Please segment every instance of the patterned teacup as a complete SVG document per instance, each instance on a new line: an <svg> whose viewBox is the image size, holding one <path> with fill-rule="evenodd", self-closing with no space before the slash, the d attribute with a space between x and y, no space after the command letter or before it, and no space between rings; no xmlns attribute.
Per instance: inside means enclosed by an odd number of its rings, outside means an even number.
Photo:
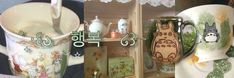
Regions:
<svg viewBox="0 0 234 78"><path fill-rule="evenodd" d="M196 28L198 32L199 38L197 42L198 44L195 50L195 56L198 57L198 63L208 61L222 59L227 58L226 53L230 46L231 46L233 37L233 33L234 15L234 11L232 7L224 5L201 5L203 6L194 7L183 11L178 14L178 16L183 17L183 19L192 21L195 25Z"/></svg>
<svg viewBox="0 0 234 78"><path fill-rule="evenodd" d="M5 52L4 47L1 47L2 52L9 56L10 63L12 71L15 75L24 77L29 78L27 77L34 78L61 78L63 75L68 64L68 59L70 51L71 40L70 39L70 33L73 31L78 29L80 21L77 15L72 11L64 7L62 9L60 28L65 34L61 35L57 34L52 27L51 10L50 4L46 3L27 3L23 4L20 4L12 7L3 12L0 18L1 25L5 32L7 46ZM79 63L77 59L71 59L77 62L75 63Z"/></svg>

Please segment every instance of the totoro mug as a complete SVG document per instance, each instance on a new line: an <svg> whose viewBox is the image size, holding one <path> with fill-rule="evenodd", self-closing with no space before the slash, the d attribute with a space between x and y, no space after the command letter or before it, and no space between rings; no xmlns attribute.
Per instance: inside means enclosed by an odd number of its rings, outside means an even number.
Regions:
<svg viewBox="0 0 234 78"><path fill-rule="evenodd" d="M230 46L231 46L233 37L234 11L232 7L224 5L220 5L215 4L211 5L204 5L191 8L185 10L176 15L181 17L185 20L189 20L194 23L196 28L198 32L197 46L195 49L195 56L198 57L198 58L197 62L199 63L208 61L221 59L228 58L228 56L226 56L226 53Z"/></svg>
<svg viewBox="0 0 234 78"><path fill-rule="evenodd" d="M185 47L183 44L184 39L188 37L188 36L184 36L186 35L184 31L182 31L184 28L189 27L195 29L193 30L197 30L195 28L193 23L188 21L182 21L184 20L180 17L172 17L169 16L165 17L160 17L156 19L156 30L154 34L154 38L152 42L151 49L152 53L152 57L160 66L160 71L171 73L169 72L174 72L174 64L180 60L182 58L187 56L191 54L196 45L196 43L195 43L197 38L196 33L196 31L194 32L185 32L191 34L191 36L189 36L191 38L192 42L191 41L192 45L186 50L185 51Z"/></svg>

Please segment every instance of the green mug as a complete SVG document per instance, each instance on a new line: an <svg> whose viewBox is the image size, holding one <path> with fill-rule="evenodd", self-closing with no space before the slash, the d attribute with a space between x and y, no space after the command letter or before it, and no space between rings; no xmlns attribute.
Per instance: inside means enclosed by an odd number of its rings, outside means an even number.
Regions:
<svg viewBox="0 0 234 78"><path fill-rule="evenodd" d="M193 41L193 42L189 50L185 51L185 49L183 43L183 39L186 37L182 30L186 27L191 27L195 29L196 30L193 23L188 21L182 21L184 20L180 17L172 17L168 16L166 17L160 17L156 19L156 28L157 28L154 34L154 36L151 47L152 54L152 58L157 62L159 66L161 63L160 70L163 72L173 72L174 70L174 64L180 60L180 59L185 57L191 54L196 46L197 32L191 32L194 34Z"/></svg>

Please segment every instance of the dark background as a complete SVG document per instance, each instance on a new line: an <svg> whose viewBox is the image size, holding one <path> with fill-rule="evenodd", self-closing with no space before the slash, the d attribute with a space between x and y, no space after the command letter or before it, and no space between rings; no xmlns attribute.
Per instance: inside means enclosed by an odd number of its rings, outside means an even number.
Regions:
<svg viewBox="0 0 234 78"><path fill-rule="evenodd" d="M76 1L70 0L63 0L63 6L64 6L72 10L79 16L81 23L83 23L84 17L84 13L83 2ZM76 65L70 66L68 67L64 76L64 78L84 78L84 67L83 65L85 64L78 64L80 65ZM8 60L8 57L0 53L0 74L5 74L12 75L12 71L11 73ZM6 46L5 38L3 29L1 27L0 29L0 44ZM72 47L71 52L72 56L73 55L78 51L82 56L84 53L84 52L83 48L78 48ZM50 2L50 0L31 0L33 1L28 1L31 2ZM6 1L8 0L4 0Z"/></svg>

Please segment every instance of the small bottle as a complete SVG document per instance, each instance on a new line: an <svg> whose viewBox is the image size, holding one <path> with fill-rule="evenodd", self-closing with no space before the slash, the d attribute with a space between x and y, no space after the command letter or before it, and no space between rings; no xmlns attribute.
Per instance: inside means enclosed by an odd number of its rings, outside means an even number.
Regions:
<svg viewBox="0 0 234 78"><path fill-rule="evenodd" d="M120 34L116 31L118 30L112 30L111 34L111 38L118 38L118 34Z"/></svg>

